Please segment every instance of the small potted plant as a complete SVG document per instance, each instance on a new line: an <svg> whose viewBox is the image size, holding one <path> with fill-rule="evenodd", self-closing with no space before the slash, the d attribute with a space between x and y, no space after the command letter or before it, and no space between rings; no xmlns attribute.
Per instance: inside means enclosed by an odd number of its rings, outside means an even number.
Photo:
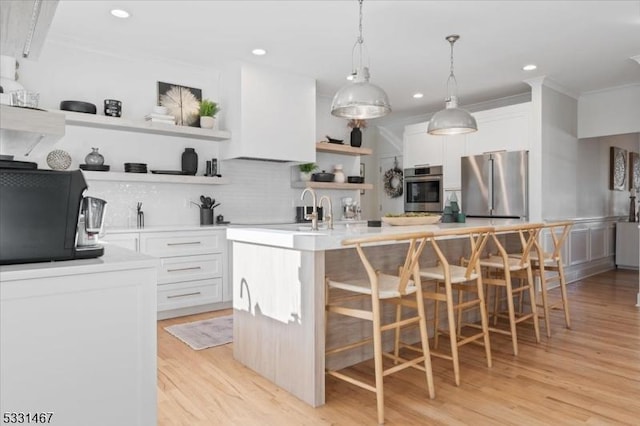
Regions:
<svg viewBox="0 0 640 426"><path fill-rule="evenodd" d="M360 147L362 144L362 136L361 129L366 128L367 124L365 120L361 119L352 119L348 121L348 127L352 129L350 137L350 145L354 147Z"/></svg>
<svg viewBox="0 0 640 426"><path fill-rule="evenodd" d="M300 171L300 180L303 181L310 181L311 179L311 175L314 170L318 169L318 166L314 163L304 163L306 164L301 164L298 166Z"/></svg>
<svg viewBox="0 0 640 426"><path fill-rule="evenodd" d="M212 101L207 99L203 99L200 103L199 113L200 117L200 127L202 128L213 129L215 126L215 118L216 114L220 111L218 104Z"/></svg>

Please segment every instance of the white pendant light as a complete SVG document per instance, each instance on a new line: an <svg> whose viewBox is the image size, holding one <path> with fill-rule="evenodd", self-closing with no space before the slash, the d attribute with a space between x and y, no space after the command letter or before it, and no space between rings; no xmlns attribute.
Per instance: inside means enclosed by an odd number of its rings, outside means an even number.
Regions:
<svg viewBox="0 0 640 426"><path fill-rule="evenodd" d="M445 108L432 116L429 122L427 133L435 135L452 135L468 133L477 131L477 124L475 118L467 111L458 107L457 88L457 82L454 74L453 47L455 42L459 39L459 35L450 35L445 38L450 43L451 51L450 74L447 83L447 98L445 101Z"/></svg>
<svg viewBox="0 0 640 426"><path fill-rule="evenodd" d="M353 48L352 57L353 63L353 56L357 49L358 56L357 67L352 71L353 79L339 90L334 96L331 108L331 114L335 116L350 119L371 119L384 116L391 112L391 107L386 93L379 87L369 82L369 69L363 65L362 61L363 57L363 47L364 41L362 35L362 8L363 0L359 0L359 36Z"/></svg>

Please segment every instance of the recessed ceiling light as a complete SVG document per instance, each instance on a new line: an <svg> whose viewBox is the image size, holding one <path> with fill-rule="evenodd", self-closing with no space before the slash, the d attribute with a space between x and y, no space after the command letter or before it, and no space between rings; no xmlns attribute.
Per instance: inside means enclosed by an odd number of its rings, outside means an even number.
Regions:
<svg viewBox="0 0 640 426"><path fill-rule="evenodd" d="M130 13L124 10L120 9L113 9L112 11L111 9L111 14L115 17L124 19L130 17Z"/></svg>
<svg viewBox="0 0 640 426"><path fill-rule="evenodd" d="M266 54L267 53L265 49L257 48L252 50L252 54L256 55L257 56L261 56Z"/></svg>
<svg viewBox="0 0 640 426"><path fill-rule="evenodd" d="M532 71L538 68L537 67L535 64L529 64L524 66L521 68L525 71Z"/></svg>
<svg viewBox="0 0 640 426"><path fill-rule="evenodd" d="M413 93L413 98L418 99L423 98L423 93L415 93L414 95Z"/></svg>

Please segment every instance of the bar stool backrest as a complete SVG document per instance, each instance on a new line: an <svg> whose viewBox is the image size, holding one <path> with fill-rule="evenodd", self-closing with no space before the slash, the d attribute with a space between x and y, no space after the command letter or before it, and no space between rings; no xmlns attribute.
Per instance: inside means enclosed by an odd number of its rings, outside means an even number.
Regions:
<svg viewBox="0 0 640 426"><path fill-rule="evenodd" d="M371 290L373 294L379 294L378 275L377 271L371 264L363 248L363 245L375 243L394 242L409 242L409 248L405 257L405 260L400 272L400 277L397 290L401 295L405 295L407 286L412 275L415 281L419 280L419 269L418 260L424 249L427 241L433 234L430 232L415 232L409 233L382 235L342 240L342 246L354 245L367 272L368 277L371 284Z"/></svg>
<svg viewBox="0 0 640 426"><path fill-rule="evenodd" d="M519 253L519 267L522 267L529 262L529 256L531 251L538 242L538 236L543 224L539 223L525 223L521 224L502 226L495 226L495 231L491 234L501 256L504 260L506 266L509 255L503 245L499 241L495 233L510 232L516 232L519 236L521 244L522 253Z"/></svg>
<svg viewBox="0 0 640 426"><path fill-rule="evenodd" d="M556 261L560 261L562 257L561 251L573 224L573 222L569 221L562 221L560 222L554 222L545 224L543 228L548 228L552 238L553 244L553 250L549 257L548 253L546 257L550 258ZM540 248L540 253L544 253L544 249ZM560 235L558 236L557 230L559 230Z"/></svg>
<svg viewBox="0 0 640 426"><path fill-rule="evenodd" d="M443 267L443 271L446 279L450 279L449 263L446 257L438 245L438 240L442 240L451 237L468 236L471 249L469 259L465 261L467 265L465 273L465 279L470 280L471 275L479 266L479 260L488 240L490 233L494 231L492 227L468 227L466 228L459 228L443 230L434 232L431 240L432 246L438 258L440 263Z"/></svg>

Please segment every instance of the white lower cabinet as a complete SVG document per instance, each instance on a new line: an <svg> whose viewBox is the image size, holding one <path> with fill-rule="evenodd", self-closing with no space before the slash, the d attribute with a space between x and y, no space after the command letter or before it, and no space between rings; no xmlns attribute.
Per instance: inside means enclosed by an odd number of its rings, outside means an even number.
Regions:
<svg viewBox="0 0 640 426"><path fill-rule="evenodd" d="M632 222L618 222L616 225L616 253L615 262L617 267L625 268L638 269L640 264L639 253L640 248L638 223Z"/></svg>
<svg viewBox="0 0 640 426"><path fill-rule="evenodd" d="M108 243L117 245L159 258L157 285L157 302L158 318L161 319L226 308L230 306L231 294L228 265L228 255L225 229L213 229L211 230L180 230L156 232L143 231L128 233L115 233L106 235L102 240Z"/></svg>

